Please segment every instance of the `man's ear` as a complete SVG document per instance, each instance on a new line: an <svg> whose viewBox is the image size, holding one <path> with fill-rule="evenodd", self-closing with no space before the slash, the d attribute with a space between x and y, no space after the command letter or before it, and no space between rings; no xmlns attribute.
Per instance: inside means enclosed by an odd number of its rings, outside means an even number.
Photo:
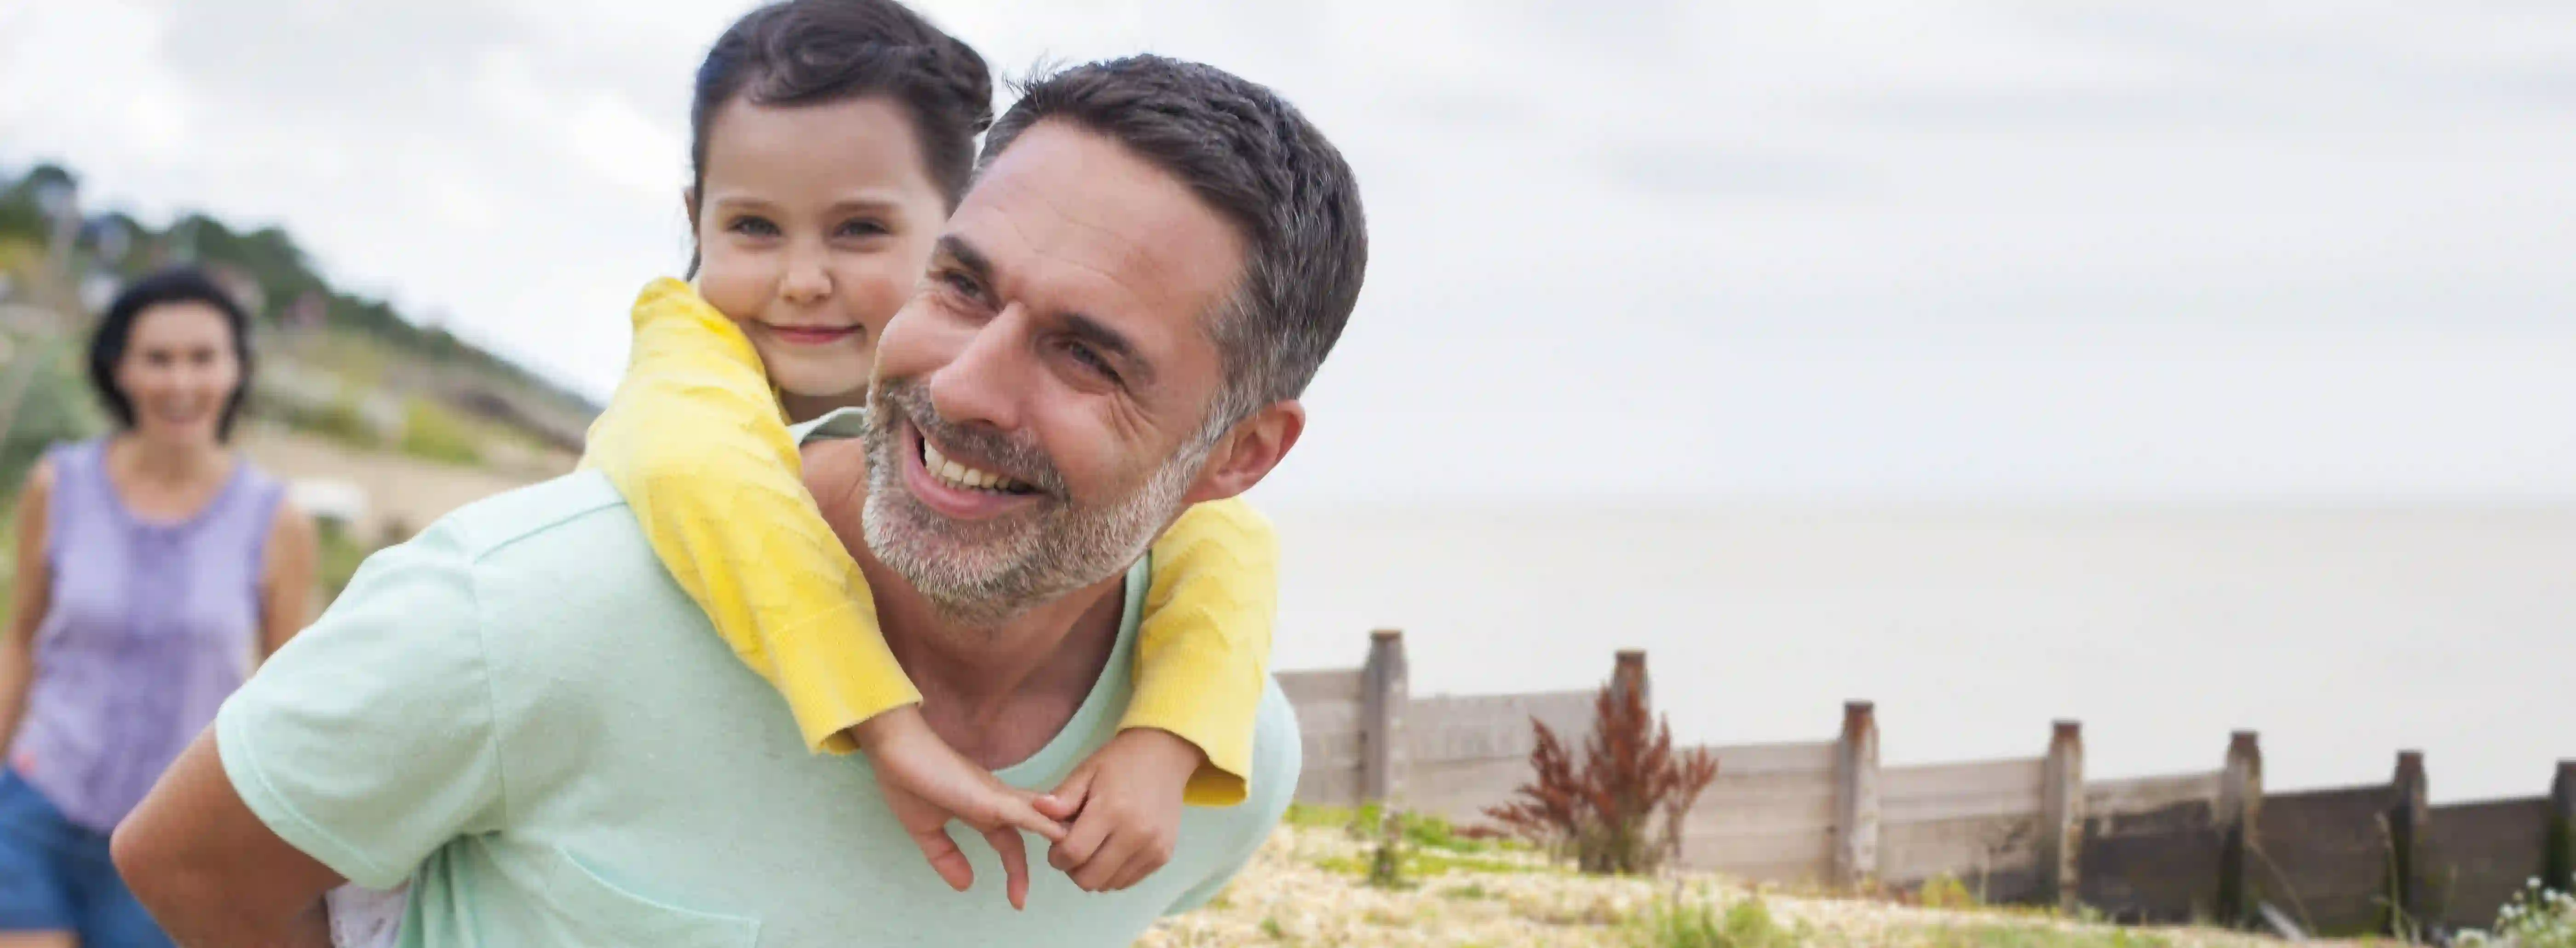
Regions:
<svg viewBox="0 0 2576 948"><path fill-rule="evenodd" d="M1271 472L1300 439L1306 418L1301 402L1292 399L1271 403L1233 426L1212 449L1208 461L1184 499L1192 504L1234 497L1252 488Z"/></svg>

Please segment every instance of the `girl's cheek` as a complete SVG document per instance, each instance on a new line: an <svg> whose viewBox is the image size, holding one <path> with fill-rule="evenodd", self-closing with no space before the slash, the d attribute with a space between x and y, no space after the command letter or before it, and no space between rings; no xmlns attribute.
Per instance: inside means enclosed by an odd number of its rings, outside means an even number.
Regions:
<svg viewBox="0 0 2576 948"><path fill-rule="evenodd" d="M730 318L740 321L757 316L768 302L772 280L757 261L714 253L703 258L698 283L700 292L709 304Z"/></svg>

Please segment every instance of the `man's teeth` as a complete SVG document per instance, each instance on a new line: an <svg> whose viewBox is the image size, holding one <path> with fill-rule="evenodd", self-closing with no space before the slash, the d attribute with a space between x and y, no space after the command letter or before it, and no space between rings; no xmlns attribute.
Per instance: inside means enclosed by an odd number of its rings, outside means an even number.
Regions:
<svg viewBox="0 0 2576 948"><path fill-rule="evenodd" d="M925 439L923 445L925 468L935 477L959 487L1000 492L1014 492L1025 489L1020 483L988 472L961 465L945 457Z"/></svg>

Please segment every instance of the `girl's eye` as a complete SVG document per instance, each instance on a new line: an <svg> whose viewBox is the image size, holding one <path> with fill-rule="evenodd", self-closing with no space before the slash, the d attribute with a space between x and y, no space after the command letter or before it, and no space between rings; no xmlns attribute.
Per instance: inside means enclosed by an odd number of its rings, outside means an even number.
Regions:
<svg viewBox="0 0 2576 948"><path fill-rule="evenodd" d="M843 224L839 230L839 235L848 238L861 238L879 236L890 234L890 230L877 221L862 219Z"/></svg>
<svg viewBox="0 0 2576 948"><path fill-rule="evenodd" d="M748 236L763 237L775 236L780 232L775 224L764 218L753 216L744 216L733 219L727 226L727 230Z"/></svg>

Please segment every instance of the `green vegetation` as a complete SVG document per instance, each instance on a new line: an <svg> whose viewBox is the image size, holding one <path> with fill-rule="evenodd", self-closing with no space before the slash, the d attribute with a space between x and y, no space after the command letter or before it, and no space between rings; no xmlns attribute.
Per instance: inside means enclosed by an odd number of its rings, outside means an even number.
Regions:
<svg viewBox="0 0 2576 948"><path fill-rule="evenodd" d="M1630 948L1787 948L1819 942L1818 934L1804 925L1784 925L1776 919L1760 897L1748 898L1720 911L1712 901L1666 897L1624 929ZM1904 943L1938 948L2169 948L2173 943L2164 935L2136 930L2104 927L2061 927L2040 923L1999 922L1925 928Z"/></svg>
<svg viewBox="0 0 2576 948"><path fill-rule="evenodd" d="M238 274L257 289L259 315L275 320L302 306L316 313L325 326L365 335L403 361L460 367L561 404L583 406L587 401L497 356L462 341L442 329L406 318L385 301L340 291L315 269L309 254L285 230L271 225L243 231L201 213L184 213L159 231L118 213L93 218L92 234L111 229L123 230L131 247L116 260L100 259L97 245L87 242L79 249L90 259L125 277L137 276L176 260L191 260ZM0 177L0 240L45 246L50 229L35 199L39 183L75 181L75 174L56 165L39 165L15 178Z"/></svg>
<svg viewBox="0 0 2576 948"><path fill-rule="evenodd" d="M1283 822L1293 827L1342 831L1354 839L1378 843L1366 857L1338 856L1319 858L1314 864L1327 871L1355 876L1381 888L1407 888L1421 880L1460 872L1512 874L1559 871L1547 866L1500 857L1504 854L1530 851L1529 845L1517 841L1466 835L1438 816L1399 811L1396 846L1384 846L1384 811L1375 804L1356 808L1292 804Z"/></svg>
<svg viewBox="0 0 2576 948"><path fill-rule="evenodd" d="M15 586L15 559L17 539L14 511L15 498L13 494L0 495L0 501L9 505L0 509L0 622L6 622L13 614ZM6 634L5 628L0 628L0 634Z"/></svg>
<svg viewBox="0 0 2576 948"><path fill-rule="evenodd" d="M1388 876L1374 855L1368 858L1353 856L1329 856L1316 860L1315 865L1325 870L1370 880L1382 886L1395 886L1398 880L1418 880L1458 873L1514 874L1553 873L1561 871L1544 865L1423 850L1407 847L1397 853L1393 876Z"/></svg>
<svg viewBox="0 0 2576 948"><path fill-rule="evenodd" d="M1917 894L1917 902L1925 908L1948 910L1971 910L1983 908L1983 901L1955 876L1945 873L1934 877L1923 884Z"/></svg>
<svg viewBox="0 0 2576 948"><path fill-rule="evenodd" d="M2173 942L2163 935L2123 928L2054 928L2025 925L1993 924L1937 929L1927 943L1932 948L2171 948Z"/></svg>
<svg viewBox="0 0 2576 948"><path fill-rule="evenodd" d="M400 448L404 453L429 460L456 465L477 466L483 463L482 437L473 425L454 413L426 399L414 398L409 401Z"/></svg>
<svg viewBox="0 0 2576 948"><path fill-rule="evenodd" d="M251 413L280 423L290 428L326 439L359 451L376 451L385 447L385 439L375 426L366 420L356 398L344 395L325 407L305 407L277 400L254 399L249 407Z"/></svg>
<svg viewBox="0 0 2576 948"><path fill-rule="evenodd" d="M243 230L202 214L185 213L158 230L120 213L91 216L70 256L76 271L101 271L129 279L180 261L202 266L227 284L265 326L298 328L291 336L270 333L262 355L327 367L355 392L460 391L477 406L495 406L493 419L516 417L557 432L545 440L558 444L597 410L588 400L438 328L407 318L385 301L341 291L321 275L292 235L274 226ZM42 185L74 182L75 174L55 165L39 165L19 175L0 172L0 270L36 297L67 306L70 295L62 276L50 270L52 228L36 198ZM397 447L423 457L456 462L482 453L478 445L457 438L475 427L431 422L425 431L388 446L351 405L281 413L279 420L366 447ZM22 442L43 440L16 432L28 422L22 418L0 448L0 478L14 483L12 464L24 465ZM266 401L253 410L265 414L283 407Z"/></svg>
<svg viewBox="0 0 2576 948"><path fill-rule="evenodd" d="M315 578L326 600L335 599L345 589L364 560L375 551L350 536L347 531L338 521L324 520L317 524L319 554Z"/></svg>
<svg viewBox="0 0 2576 948"><path fill-rule="evenodd" d="M1676 898L1667 898L1660 901L1628 928L1628 943L1635 948L1794 948L1811 940L1802 926L1794 929L1780 924L1759 897L1740 901L1720 913L1710 901L1686 902Z"/></svg>
<svg viewBox="0 0 2576 948"><path fill-rule="evenodd" d="M8 416L5 438L0 438L0 493L13 497L28 470L49 446L89 438L105 431L107 420L87 385L80 353L72 346L38 338L8 337L11 358L0 361L0 399L18 388L16 411Z"/></svg>
<svg viewBox="0 0 2576 948"><path fill-rule="evenodd" d="M1503 898L1502 894L1488 889L1482 883L1472 882L1467 885L1440 890L1438 894L1445 898L1462 901L1489 901Z"/></svg>
<svg viewBox="0 0 2576 948"><path fill-rule="evenodd" d="M1528 844L1513 839L1468 835L1441 817L1411 812L1398 812L1400 836L1410 847L1469 854L1532 850ZM1355 808L1307 805L1300 803L1289 806L1284 821L1288 826L1312 829L1342 829L1357 838L1374 840L1381 835L1383 810L1375 804Z"/></svg>
<svg viewBox="0 0 2576 948"><path fill-rule="evenodd" d="M2468 948L2576 948L2576 896L2546 888L2543 880L2535 878L2502 909L2493 932L2464 932L2455 943Z"/></svg>

